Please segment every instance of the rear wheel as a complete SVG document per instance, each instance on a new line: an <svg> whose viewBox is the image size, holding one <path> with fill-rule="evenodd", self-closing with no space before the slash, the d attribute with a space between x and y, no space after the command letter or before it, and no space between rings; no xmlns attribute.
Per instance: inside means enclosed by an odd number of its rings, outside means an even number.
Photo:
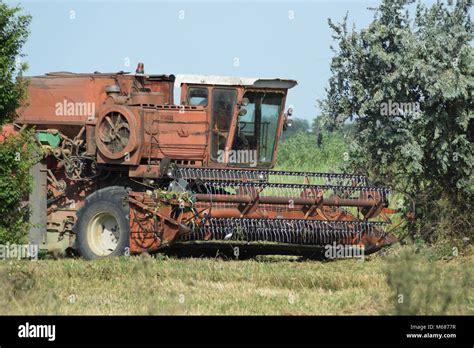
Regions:
<svg viewBox="0 0 474 348"><path fill-rule="evenodd" d="M113 186L98 191L89 196L86 200L84 205L77 213L78 220L74 228L76 235L77 246L81 256L89 260L102 257L123 255L129 249L129 235L130 231L129 222L129 206L125 199L129 195L123 187Z"/></svg>

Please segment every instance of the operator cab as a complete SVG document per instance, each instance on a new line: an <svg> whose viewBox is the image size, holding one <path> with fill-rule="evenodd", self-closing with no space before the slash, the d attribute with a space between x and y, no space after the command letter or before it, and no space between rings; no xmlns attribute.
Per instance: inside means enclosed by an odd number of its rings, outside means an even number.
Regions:
<svg viewBox="0 0 474 348"><path fill-rule="evenodd" d="M274 166L278 141L287 120L287 116L284 112L287 91L298 83L294 80L247 78L216 76L188 75L177 75L176 83L181 85L181 105L202 106L206 109L209 125L209 149L207 155L207 166L228 167L253 167L266 168Z"/></svg>

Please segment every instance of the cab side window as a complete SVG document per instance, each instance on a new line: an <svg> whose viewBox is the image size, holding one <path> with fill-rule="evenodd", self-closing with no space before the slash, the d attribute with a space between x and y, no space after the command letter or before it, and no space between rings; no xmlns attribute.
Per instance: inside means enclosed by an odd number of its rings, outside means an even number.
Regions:
<svg viewBox="0 0 474 348"><path fill-rule="evenodd" d="M231 124L236 103L237 93L236 89L226 89L216 88L213 90L212 105L211 136L211 159L217 159L219 155L219 151L224 151L229 133L229 129Z"/></svg>
<svg viewBox="0 0 474 348"><path fill-rule="evenodd" d="M208 90L209 89L200 87L200 88L197 87L193 87L188 89L187 103L191 106L207 106L208 104Z"/></svg>

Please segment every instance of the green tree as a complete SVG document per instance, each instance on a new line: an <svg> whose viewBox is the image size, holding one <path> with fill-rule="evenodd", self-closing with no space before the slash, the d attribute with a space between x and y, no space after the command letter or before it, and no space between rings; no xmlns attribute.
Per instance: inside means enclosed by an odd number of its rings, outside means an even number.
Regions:
<svg viewBox="0 0 474 348"><path fill-rule="evenodd" d="M31 16L20 14L21 8L17 6L15 7L9 7L0 0L0 73L1 77L0 82L0 125L13 120L15 116L15 111L20 105L24 98L25 94L27 81L21 77L22 73L27 69L27 64L20 61L24 55L20 52L29 34L29 25L31 21Z"/></svg>
<svg viewBox="0 0 474 348"><path fill-rule="evenodd" d="M20 76L27 68L26 63L21 63L21 50L29 33L28 29L31 19L30 15L20 15L20 7L10 7L0 1L0 138L0 243L13 242L19 242L23 240L28 229L28 221L29 217L28 206L24 203L28 196L31 186L31 179L29 173L29 168L35 161L34 157L38 152L34 139L34 134L32 130L23 130L16 136L10 136L5 139L1 134L3 124L13 121L16 114L15 110L20 106L26 94L27 81Z"/></svg>
<svg viewBox="0 0 474 348"><path fill-rule="evenodd" d="M347 164L353 169L363 167L372 179L394 187L412 197L417 205L417 222L410 225L411 233L430 241L446 233L472 234L473 172L473 103L472 94L474 63L473 57L471 23L469 14L472 4L471 0L450 1L446 4L440 0L429 8L419 2L412 16L409 10L410 0L383 0L380 6L375 9L373 22L365 30L347 29L347 17L339 24L328 21L339 47L334 49L335 55L331 64L332 75L327 90L327 98L320 103L326 128L339 128L348 120L353 120L356 129L350 148L350 160Z"/></svg>

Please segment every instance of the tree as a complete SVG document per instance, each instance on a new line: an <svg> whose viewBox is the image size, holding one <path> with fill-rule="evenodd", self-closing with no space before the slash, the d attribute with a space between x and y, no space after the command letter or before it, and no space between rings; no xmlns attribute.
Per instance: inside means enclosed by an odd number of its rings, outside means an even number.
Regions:
<svg viewBox="0 0 474 348"><path fill-rule="evenodd" d="M334 32L333 38L339 43L331 64L332 75L327 90L327 98L320 103L326 128L338 128L348 120L353 120L356 130L350 148L350 160L347 164L352 170L363 167L372 179L391 186L413 198L417 205L418 223L411 225L411 233L430 241L442 233L457 233L472 234L472 208L474 189L472 170L473 164L473 107L472 90L474 65L470 16L471 0L450 1L446 4L440 0L429 8L418 2L413 20L408 7L413 0L384 0L374 13L374 19L367 29L347 31L347 15L341 24L328 23Z"/></svg>
<svg viewBox="0 0 474 348"><path fill-rule="evenodd" d="M19 63L18 58L22 57L21 49L28 35L28 26L32 17L19 14L20 7L9 7L0 1L0 138L0 243L4 244L8 242L16 243L23 240L28 230L28 221L29 217L28 206L24 203L28 196L31 186L31 178L29 174L29 167L33 164L38 153L38 149L33 139L34 135L33 130L24 130L16 136L3 136L2 131L2 124L13 120L15 116L15 111L21 104L25 96L27 83L21 76L28 66L24 63Z"/></svg>
<svg viewBox="0 0 474 348"><path fill-rule="evenodd" d="M14 7L10 7L0 1L0 104L0 125L13 120L15 116L15 110L19 107L25 96L26 86L27 81L21 77L22 73L27 69L27 64L20 61L24 55L20 52L29 34L29 25L31 21L31 16L18 14L21 10L19 6Z"/></svg>

